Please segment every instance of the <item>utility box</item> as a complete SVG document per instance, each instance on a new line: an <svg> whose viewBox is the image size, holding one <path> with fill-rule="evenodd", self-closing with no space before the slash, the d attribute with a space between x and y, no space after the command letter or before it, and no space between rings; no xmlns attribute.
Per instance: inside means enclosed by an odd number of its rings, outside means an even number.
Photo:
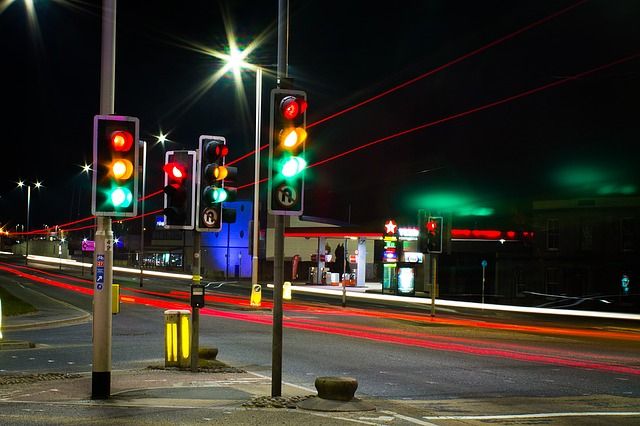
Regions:
<svg viewBox="0 0 640 426"><path fill-rule="evenodd" d="M191 312L188 310L164 310L165 328L165 367L179 367L186 368L190 366L190 350L191 346L190 323Z"/></svg>
<svg viewBox="0 0 640 426"><path fill-rule="evenodd" d="M205 305L205 290L204 285L198 284L191 284L191 308L203 308Z"/></svg>

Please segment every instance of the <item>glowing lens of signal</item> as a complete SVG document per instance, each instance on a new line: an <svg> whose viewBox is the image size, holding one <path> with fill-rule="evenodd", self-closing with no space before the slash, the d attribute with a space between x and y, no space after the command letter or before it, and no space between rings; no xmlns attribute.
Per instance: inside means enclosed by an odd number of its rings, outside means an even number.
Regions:
<svg viewBox="0 0 640 426"><path fill-rule="evenodd" d="M186 176L186 172L185 167L178 163L168 163L164 165L163 169L168 175L172 180L178 181L182 181Z"/></svg>
<svg viewBox="0 0 640 426"><path fill-rule="evenodd" d="M228 195L226 190L223 188L219 188L215 187L213 190L213 201L217 203L218 203L222 202L226 200Z"/></svg>
<svg viewBox="0 0 640 426"><path fill-rule="evenodd" d="M130 132L124 131L116 131L111 134L111 143L114 150L122 152L128 151L131 149L133 142L133 137Z"/></svg>
<svg viewBox="0 0 640 426"><path fill-rule="evenodd" d="M215 168L213 173L214 175L215 180L221 180L225 179L228 175L228 169L223 166L219 166Z"/></svg>
<svg viewBox="0 0 640 426"><path fill-rule="evenodd" d="M300 128L292 128L288 129L281 130L280 140L284 148L290 149L298 145L306 140L307 133L304 129Z"/></svg>
<svg viewBox="0 0 640 426"><path fill-rule="evenodd" d="M110 196L111 202L114 207L125 208L129 207L133 200L133 196L131 192L128 188L121 187L117 187L111 192Z"/></svg>
<svg viewBox="0 0 640 426"><path fill-rule="evenodd" d="M297 157L289 157L283 164L281 170L282 175L286 177L292 177L300 173L306 166L306 162L303 158Z"/></svg>
<svg viewBox="0 0 640 426"><path fill-rule="evenodd" d="M124 159L118 159L112 163L111 169L113 175L115 179L121 180L125 180L130 178L133 172L133 167L132 163L128 160Z"/></svg>
<svg viewBox="0 0 640 426"><path fill-rule="evenodd" d="M300 107L298 103L296 98L292 96L286 96L281 102L281 110L284 117L288 120L292 120L297 117L300 111Z"/></svg>

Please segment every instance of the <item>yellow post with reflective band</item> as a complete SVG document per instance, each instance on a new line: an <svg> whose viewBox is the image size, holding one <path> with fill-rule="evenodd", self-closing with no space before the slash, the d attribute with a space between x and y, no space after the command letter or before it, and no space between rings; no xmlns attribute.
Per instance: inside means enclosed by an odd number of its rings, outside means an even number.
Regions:
<svg viewBox="0 0 640 426"><path fill-rule="evenodd" d="M256 285L252 285L252 289L250 301L250 305L253 307L260 307L261 305L261 285L259 284L254 284Z"/></svg>
<svg viewBox="0 0 640 426"><path fill-rule="evenodd" d="M283 296L282 296L284 300L291 300L292 298L292 294L291 287L292 283L288 281L285 281L283 284Z"/></svg>
<svg viewBox="0 0 640 426"><path fill-rule="evenodd" d="M118 284L112 284L112 314L118 314L120 311L120 285Z"/></svg>
<svg viewBox="0 0 640 426"><path fill-rule="evenodd" d="M165 320L165 367L189 367L190 363L190 347L191 343L190 326L190 320L191 312L188 310L167 310L164 312Z"/></svg>

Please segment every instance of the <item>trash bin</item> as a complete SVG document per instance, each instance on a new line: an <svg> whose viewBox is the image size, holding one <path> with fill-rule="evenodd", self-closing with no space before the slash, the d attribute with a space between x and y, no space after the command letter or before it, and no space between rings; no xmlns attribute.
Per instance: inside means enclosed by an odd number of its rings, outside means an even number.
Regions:
<svg viewBox="0 0 640 426"><path fill-rule="evenodd" d="M190 338L190 320L191 312L188 310L164 310L165 326L165 367L190 367L190 347L191 343Z"/></svg>
<svg viewBox="0 0 640 426"><path fill-rule="evenodd" d="M309 268L309 274L308 279L309 277L309 283L313 285L318 283L317 278L317 267L313 266Z"/></svg>

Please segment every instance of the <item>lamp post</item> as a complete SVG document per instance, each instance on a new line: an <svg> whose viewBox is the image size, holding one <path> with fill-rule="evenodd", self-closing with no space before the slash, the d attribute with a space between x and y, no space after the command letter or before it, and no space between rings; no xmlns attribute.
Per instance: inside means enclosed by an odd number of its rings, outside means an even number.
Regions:
<svg viewBox="0 0 640 426"><path fill-rule="evenodd" d="M145 141L140 141L139 140L143 155L142 156L143 160L142 165L142 185L141 208L141 230L139 264L140 270L139 283L139 287L142 288L143 286L143 274L144 252L145 209L145 204L146 176L146 166L147 144Z"/></svg>
<svg viewBox="0 0 640 426"><path fill-rule="evenodd" d="M21 180L17 182L19 188L27 187L27 203L26 220L25 239L26 243L25 256L25 265L29 264L28 263L29 249L29 237L28 235L30 223L30 210L31 188L32 184L27 184ZM40 181L36 180L37 181L33 184L34 188L39 189L42 187L42 183Z"/></svg>
<svg viewBox="0 0 640 426"><path fill-rule="evenodd" d="M239 81L240 69L255 69L256 73L256 93L255 116L255 131L254 176L254 187L252 241L252 285L258 284L258 263L259 229L259 191L260 169L260 146L261 124L262 86L262 77L263 71L262 67L250 64L244 61L251 49L249 47L242 52L232 47L230 55L222 55L226 62L226 65L223 71L232 70Z"/></svg>
<svg viewBox="0 0 640 426"><path fill-rule="evenodd" d="M262 68L258 67L256 70L256 111L255 138L255 151L254 180L253 225L252 258L252 287L258 283L258 261L259 239L259 190L260 168L260 144L261 122L261 106L262 84Z"/></svg>

